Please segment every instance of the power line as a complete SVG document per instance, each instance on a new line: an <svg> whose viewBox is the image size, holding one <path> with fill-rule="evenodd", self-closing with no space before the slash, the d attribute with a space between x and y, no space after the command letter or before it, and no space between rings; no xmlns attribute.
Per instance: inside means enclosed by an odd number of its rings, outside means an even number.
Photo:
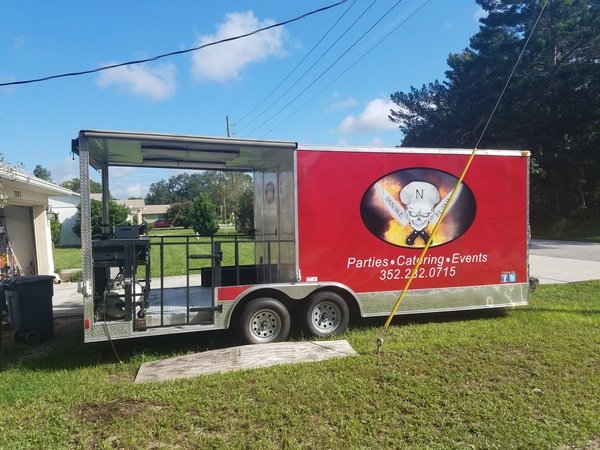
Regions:
<svg viewBox="0 0 600 450"><path fill-rule="evenodd" d="M156 56L150 58L103 66L93 69L60 74L33 79L0 83L0 87L18 85L29 84L47 81L55 79L85 75L125 66L135 65L155 61L161 59L197 51L212 46L245 38L267 30L283 26L303 19L310 16L336 7L348 1L349 0L342 0L338 2L303 14L294 18L255 30L251 32L236 36L212 42L191 48L167 53Z"/></svg>
<svg viewBox="0 0 600 450"><path fill-rule="evenodd" d="M244 121L245 119L255 111L272 95L279 89L282 85L298 68L312 53L340 21L348 12L353 7L357 0L354 0L343 13L328 30L311 49L296 65L284 78L273 90L251 110L247 113L240 119L235 123L237 124Z"/></svg>
<svg viewBox="0 0 600 450"><path fill-rule="evenodd" d="M482 140L503 97L508 87L525 51L545 9L548 3L548 0L546 0L542 7L529 35L526 40L522 49L503 88L491 113L486 123L474 148L477 149Z"/></svg>
<svg viewBox="0 0 600 450"><path fill-rule="evenodd" d="M276 129L300 111L316 98L324 91L353 67L368 54L372 51L421 10L433 0L427 0L423 3L396 26L361 55L350 65L326 85L291 114L281 121L260 138L263 138L274 129Z"/></svg>
<svg viewBox="0 0 600 450"><path fill-rule="evenodd" d="M376 0L373 0L369 6L354 20L332 44L312 63L310 67L303 72L302 75L295 80L287 91L285 91L279 96L257 116L239 130L240 131L253 123L261 117L282 99L288 93L290 89L294 88L335 46L356 24L371 8L375 3Z"/></svg>
<svg viewBox="0 0 600 450"><path fill-rule="evenodd" d="M353 48L377 25L399 5L403 0L398 0L393 6L386 11L383 15L348 48L316 78L298 94L284 106L271 116L265 121L251 132L249 134L253 133L265 125L282 112L294 102L320 79Z"/></svg>

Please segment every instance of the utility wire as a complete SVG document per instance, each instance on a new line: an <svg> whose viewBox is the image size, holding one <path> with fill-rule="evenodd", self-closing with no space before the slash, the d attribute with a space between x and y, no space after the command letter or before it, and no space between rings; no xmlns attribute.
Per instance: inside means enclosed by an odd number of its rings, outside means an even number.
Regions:
<svg viewBox="0 0 600 450"><path fill-rule="evenodd" d="M546 0L541 9L539 14L527 39L522 49L503 88L491 113L486 123L476 144L475 143L475 148L478 148L499 105L504 95L520 61L538 24L540 20L541 16L547 5L548 0Z"/></svg>
<svg viewBox="0 0 600 450"><path fill-rule="evenodd" d="M246 118L259 108L265 101L279 89L282 85L298 68L315 50L319 45L329 34L341 20L350 10L353 7L357 0L354 0L343 13L328 30L302 59L296 65L284 78L271 92L250 111L237 121L237 123L243 122Z"/></svg>
<svg viewBox="0 0 600 450"><path fill-rule="evenodd" d="M149 58L104 66L93 69L48 76L40 78L0 83L0 87L35 83L47 81L55 79L85 75L99 72L120 67L135 65L150 62L169 57L194 52L212 46L248 37L267 30L283 26L303 19L310 16L336 7L348 1L349 0L341 0L341 1L303 14L294 18L255 30L251 32L212 42L195 47L178 51L174 51Z"/></svg>
<svg viewBox="0 0 600 450"><path fill-rule="evenodd" d="M337 39L330 45L328 49L323 52L315 62L298 78L292 83L291 89L297 85L335 46L356 24L368 11L371 7L375 4L376 0L373 0L369 6L361 13L359 17L355 19ZM284 92L278 97L267 107L257 116L238 131L240 131L248 126L253 123L261 117L270 109L282 99L290 90Z"/></svg>
<svg viewBox="0 0 600 450"><path fill-rule="evenodd" d="M261 136L261 140L274 129L276 129L299 112L310 103L347 72L384 41L428 4L433 0L427 0L411 13L395 27L361 55L343 71L326 85L291 114L269 130L265 135Z"/></svg>
<svg viewBox="0 0 600 450"><path fill-rule="evenodd" d="M434 227L430 236L409 277L405 286L393 307L384 325L384 329L388 329L392 319L401 303L416 274L419 267L424 259L429 248L432 243L438 227L443 220L445 215L457 192L459 187L467 173L470 167L472 161L476 155L478 150L478 146L482 139L513 76L524 52L535 30L548 1L546 0L540 11L540 12L522 49L503 88L483 130L467 161L447 203L444 207L440 216Z"/></svg>
<svg viewBox="0 0 600 450"><path fill-rule="evenodd" d="M353 48L377 25L395 9L403 0L399 0L390 8L365 32L347 49L316 78L298 94L284 106L251 132L248 134L252 134L265 125L282 112L294 102L311 87L320 79L336 64Z"/></svg>

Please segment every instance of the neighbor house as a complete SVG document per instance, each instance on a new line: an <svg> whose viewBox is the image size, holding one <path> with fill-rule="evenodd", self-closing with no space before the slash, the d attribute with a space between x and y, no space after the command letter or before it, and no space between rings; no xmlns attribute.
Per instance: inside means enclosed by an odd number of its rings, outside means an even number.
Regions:
<svg viewBox="0 0 600 450"><path fill-rule="evenodd" d="M50 222L55 213L49 202L50 196L59 196L78 200L78 195L70 190L36 177L22 170L0 165L0 272L3 276L17 274L54 275L54 268Z"/></svg>

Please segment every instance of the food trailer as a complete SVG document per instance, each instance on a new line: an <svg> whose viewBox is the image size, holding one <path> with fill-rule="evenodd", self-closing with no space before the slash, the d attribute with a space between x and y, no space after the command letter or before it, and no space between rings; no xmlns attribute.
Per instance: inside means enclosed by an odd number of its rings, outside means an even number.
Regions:
<svg viewBox="0 0 600 450"><path fill-rule="evenodd" d="M82 289L84 309L85 342L233 328L250 344L286 340L292 323L297 324L310 336L329 336L345 331L351 317L389 316L436 224L438 229L395 315L511 307L527 304L529 287L528 254L529 153L525 151L480 150L451 201L450 196L471 153L469 149L337 147L300 145L294 142L126 132L83 130L73 142L73 150L80 158L81 200ZM252 172L254 183L254 231L250 237L212 236L201 252L193 237L185 239L186 281L175 286L164 273L166 240L150 239L136 225L109 226L109 169L113 166ZM89 184L90 167L101 172L103 192L102 233L92 236ZM254 261L239 263L239 247L251 246ZM204 261L200 277L193 276L194 264Z"/></svg>

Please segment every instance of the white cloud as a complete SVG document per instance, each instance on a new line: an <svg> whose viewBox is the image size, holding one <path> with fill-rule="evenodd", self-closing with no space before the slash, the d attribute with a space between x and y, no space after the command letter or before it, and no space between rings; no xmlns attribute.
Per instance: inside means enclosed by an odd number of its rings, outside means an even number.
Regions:
<svg viewBox="0 0 600 450"><path fill-rule="evenodd" d="M388 118L390 111L395 105L392 101L376 98L368 103L361 113L357 115L350 115L344 118L337 129L338 133L344 135L354 133L367 132L397 129L397 124L392 123Z"/></svg>
<svg viewBox="0 0 600 450"><path fill-rule="evenodd" d="M475 21L479 21L480 19L485 18L488 16L488 12L483 9L484 8L479 7L478 8L476 11L473 15L473 17Z"/></svg>
<svg viewBox="0 0 600 450"><path fill-rule="evenodd" d="M49 167L53 181L57 184L70 180L74 178L79 178L79 158L66 157L58 164L54 164Z"/></svg>
<svg viewBox="0 0 600 450"><path fill-rule="evenodd" d="M150 181L148 177L143 176L143 171L133 167L111 167L109 172L110 184L110 191L112 196L118 199L124 200L133 197L139 197L143 198L147 193Z"/></svg>
<svg viewBox="0 0 600 450"><path fill-rule="evenodd" d="M221 82L239 78L241 70L249 64L265 60L272 56L284 56L283 44L285 36L283 28L279 27L264 31L248 37L225 43L205 48L192 54L192 75L198 80L212 80ZM274 24L272 20L266 20L260 21L251 11L228 13L225 20L218 25L216 33L212 35L205 35L198 37L197 46L247 33Z"/></svg>
<svg viewBox="0 0 600 450"><path fill-rule="evenodd" d="M341 98L339 92L335 92L332 96L332 99L326 110L328 112L333 112L342 110L354 107L358 104L357 100L352 97Z"/></svg>
<svg viewBox="0 0 600 450"><path fill-rule="evenodd" d="M101 72L97 80L97 84L103 88L114 86L118 87L121 91L154 100L165 100L173 96L176 90L176 69L174 64L170 63L154 67L143 64L119 67ZM114 64L111 62L106 65Z"/></svg>
<svg viewBox="0 0 600 450"><path fill-rule="evenodd" d="M144 198L148 191L148 186L143 186L139 184L130 184L125 187L114 191L114 193L111 188L111 193L115 198L124 200L131 198Z"/></svg>
<svg viewBox="0 0 600 450"><path fill-rule="evenodd" d="M370 141L368 145L370 146L377 147L384 147L385 145L385 143L381 138L377 137L373 137Z"/></svg>

